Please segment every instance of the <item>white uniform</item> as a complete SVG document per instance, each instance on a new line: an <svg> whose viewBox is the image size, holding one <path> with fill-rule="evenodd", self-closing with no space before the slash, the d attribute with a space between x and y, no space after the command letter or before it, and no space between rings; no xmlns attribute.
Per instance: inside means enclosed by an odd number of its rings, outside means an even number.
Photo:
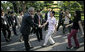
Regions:
<svg viewBox="0 0 85 52"><path fill-rule="evenodd" d="M54 32L56 23L56 18L52 17L51 19L51 17L46 21L49 22L48 28L48 32L45 38L44 46L45 45L46 45L48 41L49 40L51 44L55 43L51 36Z"/></svg>

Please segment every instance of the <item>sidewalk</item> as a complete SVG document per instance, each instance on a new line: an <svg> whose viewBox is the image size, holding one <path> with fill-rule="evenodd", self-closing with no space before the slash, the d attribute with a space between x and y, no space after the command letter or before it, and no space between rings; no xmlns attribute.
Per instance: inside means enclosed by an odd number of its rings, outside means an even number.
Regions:
<svg viewBox="0 0 85 52"><path fill-rule="evenodd" d="M84 39L85 38L81 37L81 33L79 30L78 35L78 39L80 44L80 48L76 49L66 49L67 43L67 35L65 35L62 33L62 28L60 28L58 32L55 33L55 35L53 35L53 38L56 43L54 45L50 46L49 45L51 44L48 43L48 47L42 47L44 48L40 47L43 45L44 41L43 39L41 42L38 42L35 34L34 35L30 35L30 39L31 43L34 48L33 48L30 50L37 51L84 51ZM19 35L17 36L16 36L12 34L12 41L7 43L8 42L5 42L3 35L2 33L1 35L1 51L25 51L24 42L22 41L23 42L19 42L19 39L20 34L18 30L17 32ZM43 31L43 38L44 38L47 32L48 31ZM72 38L72 45L75 46L74 41ZM67 30L67 33L66 34L69 32Z"/></svg>

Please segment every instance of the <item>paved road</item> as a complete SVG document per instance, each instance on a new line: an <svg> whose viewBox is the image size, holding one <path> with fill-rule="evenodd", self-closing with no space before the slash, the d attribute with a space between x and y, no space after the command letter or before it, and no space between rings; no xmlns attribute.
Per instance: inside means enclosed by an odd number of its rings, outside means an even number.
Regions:
<svg viewBox="0 0 85 52"><path fill-rule="evenodd" d="M44 48L41 47L44 42L44 40L43 40L40 42L38 42L35 34L33 35L34 34L30 35L30 39L31 45L35 48L33 48L30 50L37 51L84 51L84 39L85 38L81 37L81 31L80 31L77 33L79 42L80 44L80 48L76 49L66 49L67 43L67 35L65 35L69 33L68 32L67 30L65 34L62 33L62 28L60 28L59 31L56 32L53 36L53 38L56 43L54 45L50 46L50 43L48 43L48 47L42 47ZM19 30L17 30L18 36L13 35L13 32L12 34L12 38L11 36L12 40L11 42L5 42L3 35L2 33L1 35L1 50L4 51L25 51L24 42L22 41L23 42L19 42L19 38L21 34L20 34ZM48 31L43 31L43 38L44 38L47 32ZM72 45L75 46L73 39L72 40Z"/></svg>

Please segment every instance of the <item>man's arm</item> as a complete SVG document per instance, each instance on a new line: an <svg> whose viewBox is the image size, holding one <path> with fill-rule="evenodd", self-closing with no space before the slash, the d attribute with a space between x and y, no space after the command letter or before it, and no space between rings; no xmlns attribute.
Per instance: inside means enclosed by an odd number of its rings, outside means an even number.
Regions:
<svg viewBox="0 0 85 52"><path fill-rule="evenodd" d="M27 20L31 27L32 26L33 27L34 26L38 27L38 24L34 23L32 20L31 16L28 16L26 20Z"/></svg>
<svg viewBox="0 0 85 52"><path fill-rule="evenodd" d="M83 35L84 35L84 32L83 27L80 20L79 22L78 20L78 23Z"/></svg>
<svg viewBox="0 0 85 52"><path fill-rule="evenodd" d="M14 16L16 25L18 25L17 18L17 16Z"/></svg>
<svg viewBox="0 0 85 52"><path fill-rule="evenodd" d="M48 22L46 21L42 26L42 27L46 25Z"/></svg>
<svg viewBox="0 0 85 52"><path fill-rule="evenodd" d="M65 27L71 26L74 24L72 23L68 25Z"/></svg>

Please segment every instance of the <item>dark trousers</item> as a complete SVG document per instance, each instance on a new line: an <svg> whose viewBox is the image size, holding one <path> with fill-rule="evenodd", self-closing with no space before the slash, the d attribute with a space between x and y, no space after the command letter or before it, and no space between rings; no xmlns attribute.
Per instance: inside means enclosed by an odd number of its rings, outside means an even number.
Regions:
<svg viewBox="0 0 85 52"><path fill-rule="evenodd" d="M26 51L29 51L30 49L30 45L29 38L29 34L22 34L23 38Z"/></svg>
<svg viewBox="0 0 85 52"><path fill-rule="evenodd" d="M43 39L42 34L42 28L37 28L36 30L36 34L37 38L39 41Z"/></svg>
<svg viewBox="0 0 85 52"><path fill-rule="evenodd" d="M14 35L17 35L16 30L16 26L12 26L12 28Z"/></svg>
<svg viewBox="0 0 85 52"><path fill-rule="evenodd" d="M33 32L35 34L36 33L36 29L34 27L31 31L31 35ZM19 38L20 42L24 40L23 39L22 35L20 35L20 40Z"/></svg>
<svg viewBox="0 0 85 52"><path fill-rule="evenodd" d="M59 28L62 24L63 28L63 33L65 33L64 28L65 30L64 25L64 24L60 22L58 23L57 32Z"/></svg>
<svg viewBox="0 0 85 52"><path fill-rule="evenodd" d="M64 27L68 24L64 24L64 21L61 22L60 20L58 24L57 30L57 32L59 28L62 24L63 28L63 33L65 33L65 31L66 27ZM68 27L69 31L70 33L71 31L71 26Z"/></svg>
<svg viewBox="0 0 85 52"><path fill-rule="evenodd" d="M3 34L5 39L10 39L11 35L11 32L8 25L4 25L6 26L3 26L2 31ZM7 35L8 32L8 37Z"/></svg>
<svg viewBox="0 0 85 52"><path fill-rule="evenodd" d="M80 46L77 38L77 34L78 30L74 29L72 29L70 34L68 36L68 46L71 47L72 46L71 43L71 38L73 37L76 47L79 47Z"/></svg>
<svg viewBox="0 0 85 52"><path fill-rule="evenodd" d="M66 27L65 26L69 24L64 24L63 27L64 28L63 31L64 34L66 30L65 31ZM67 27L69 31L70 34L71 30L71 26Z"/></svg>

